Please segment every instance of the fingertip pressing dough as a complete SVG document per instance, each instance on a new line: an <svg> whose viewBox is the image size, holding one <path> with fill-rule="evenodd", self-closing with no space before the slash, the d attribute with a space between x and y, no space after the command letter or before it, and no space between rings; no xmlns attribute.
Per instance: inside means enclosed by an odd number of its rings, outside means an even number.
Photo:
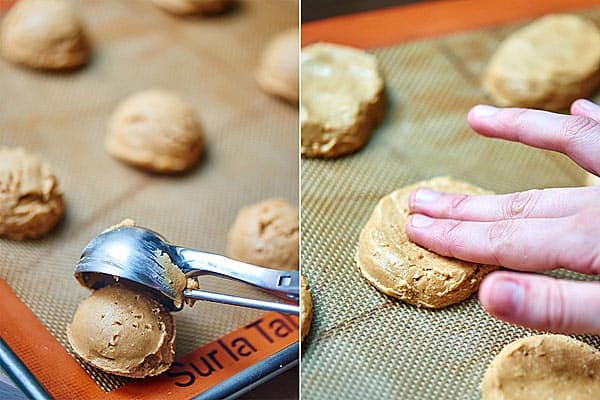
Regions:
<svg viewBox="0 0 600 400"><path fill-rule="evenodd" d="M433 253L411 241L407 236L405 227L409 217L408 201L411 193L418 188L425 187L442 192L461 193L474 195L491 193L473 185L448 177L438 177L399 189L381 199L360 234L356 260L362 274L370 283L383 293L414 305L430 308L442 308L464 300L477 290L480 283L485 275L498 267L467 262Z"/></svg>
<svg viewBox="0 0 600 400"><path fill-rule="evenodd" d="M228 234L227 245L227 255L235 259L269 268L288 270L299 268L299 209L282 199L269 199L259 203L244 207L239 212Z"/></svg>
<svg viewBox="0 0 600 400"><path fill-rule="evenodd" d="M301 274L301 310L300 314L301 330L301 340L305 339L309 332L311 327L313 311L313 304L312 295L310 291L307 279Z"/></svg>
<svg viewBox="0 0 600 400"><path fill-rule="evenodd" d="M21 148L0 147L0 237L16 240L22 240L28 238L37 238L47 233L61 220L64 214L65 206L62 190L55 176L46 164L41 161L37 156L27 152Z"/></svg>
<svg viewBox="0 0 600 400"><path fill-rule="evenodd" d="M123 101L117 108L110 118L108 126L108 132L105 143L106 150L114 157L131 165L154 172L163 173L173 173L188 170L198 162L204 147L204 134L200 123L192 106L185 102L173 93L160 90L149 90L136 93Z"/></svg>
<svg viewBox="0 0 600 400"><path fill-rule="evenodd" d="M592 22L579 16L564 14L557 14L544 17L515 32L504 41L492 57L483 77L483 86L497 104L503 106L538 108L554 111L566 110L575 99L582 97L587 97L595 90L600 82L600 32Z"/></svg>
<svg viewBox="0 0 600 400"><path fill-rule="evenodd" d="M277 35L272 39L263 53L260 64L256 73L256 78L259 85L265 92L278 96L294 104L298 104L299 92L299 32L297 26L283 32Z"/></svg>
<svg viewBox="0 0 600 400"><path fill-rule="evenodd" d="M175 326L172 316L160 303L144 294L120 285L114 284L96 290L78 306L71 323L67 327L67 338L73 349L85 362L107 372L127 377L138 378L157 375L167 370L173 361L174 357Z"/></svg>
<svg viewBox="0 0 600 400"><path fill-rule="evenodd" d="M301 104L301 153L307 157L334 158L357 151L367 143L376 127L384 117L386 104L384 92L384 82L375 57L363 51L349 47L324 43L319 43L305 47L302 51L301 62L302 95Z"/></svg>
<svg viewBox="0 0 600 400"><path fill-rule="evenodd" d="M562 335L537 335L518 340L505 346L488 367L483 378L482 389L482 400L510 400L555 399L597 400L600 393L600 351L578 340Z"/></svg>
<svg viewBox="0 0 600 400"><path fill-rule="evenodd" d="M12 7L3 20L0 32L0 51L4 58L14 63L21 64L32 68L53 70L68 69L83 65L88 61L90 52L89 45L82 23L75 8L71 2L62 0L20 0Z"/></svg>
<svg viewBox="0 0 600 400"><path fill-rule="evenodd" d="M208 14L216 14L224 12L233 4L233 0L151 0L158 7L170 13L177 15Z"/></svg>

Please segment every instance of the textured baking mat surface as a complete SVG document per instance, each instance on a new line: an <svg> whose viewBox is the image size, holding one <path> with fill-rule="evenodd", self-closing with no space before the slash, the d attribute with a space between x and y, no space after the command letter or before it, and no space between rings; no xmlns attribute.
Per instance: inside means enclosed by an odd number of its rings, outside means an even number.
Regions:
<svg viewBox="0 0 600 400"><path fill-rule="evenodd" d="M98 233L126 217L131 217L141 225L158 231L173 243L224 254L227 229L241 206L270 197L283 197L295 204L298 200L298 164L297 111L294 107L261 93L254 80L254 71L263 48L272 35L298 23L297 1L243 1L230 13L216 17L175 18L157 9L148 1L78 1L93 44L93 59L87 67L70 73L50 74L21 69L0 60L0 145L21 146L38 153L51 164L64 189L67 206L66 219L50 234L42 240L19 242L0 240L0 276L6 280L70 353L64 330L78 304L89 292L77 284L71 273L83 247ZM177 176L157 176L127 167L108 156L103 149L107 119L119 101L133 92L154 87L177 91L196 108L207 136L207 150L200 165L188 174ZM263 315L260 311L202 302L175 315L177 330L177 355L181 356ZM266 298L254 290L230 281L203 280L206 289ZM84 367L104 390L114 389L128 380Z"/></svg>
<svg viewBox="0 0 600 400"><path fill-rule="evenodd" d="M467 126L466 113L474 104L490 102L480 87L479 78L490 56L502 39L522 24L463 33L374 50L385 76L390 100L386 119L365 148L356 154L335 161L302 159L302 242L303 272L309 280L314 300L314 319L310 336L302 343L302 396L311 399L364 399L368 398L427 399L480 399L480 381L487 365L505 344L535 332L495 320L486 314L475 297L456 305L437 311L416 308L378 292L361 277L354 260L359 233L380 198L398 188L425 179L441 175L450 175L501 193L537 188L581 186L585 173L563 155L526 147L522 145L479 137ZM593 278L557 270L551 275L579 279ZM600 349L600 337L578 337L584 341ZM600 8L583 13L600 24Z"/></svg>

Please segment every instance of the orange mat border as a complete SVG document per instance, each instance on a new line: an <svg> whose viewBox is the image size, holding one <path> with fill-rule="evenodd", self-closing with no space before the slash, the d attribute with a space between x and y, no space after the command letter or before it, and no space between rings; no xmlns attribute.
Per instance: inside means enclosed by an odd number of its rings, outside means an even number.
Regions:
<svg viewBox="0 0 600 400"><path fill-rule="evenodd" d="M600 5L597 0L545 0L541 1L521 0L444 0L405 5L308 22L302 24L302 45L323 41L363 48L383 47L402 42L457 32L494 26L555 12L562 12Z"/></svg>

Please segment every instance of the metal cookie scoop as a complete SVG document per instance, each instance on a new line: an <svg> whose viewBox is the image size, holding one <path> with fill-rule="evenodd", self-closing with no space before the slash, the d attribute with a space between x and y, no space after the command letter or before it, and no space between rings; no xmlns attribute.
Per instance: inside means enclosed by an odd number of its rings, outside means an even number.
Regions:
<svg viewBox="0 0 600 400"><path fill-rule="evenodd" d="M158 234L150 230L135 226L120 226L96 236L86 247L74 271L76 279L85 287L96 289L123 278L152 290L151 293L171 311L178 311L183 309L183 299L204 300L299 315L299 273L295 271L283 271L264 268L233 260L223 256L172 245ZM186 289L187 278L201 275L210 275L234 279L254 286L296 303L295 305L240 297L196 289Z"/></svg>

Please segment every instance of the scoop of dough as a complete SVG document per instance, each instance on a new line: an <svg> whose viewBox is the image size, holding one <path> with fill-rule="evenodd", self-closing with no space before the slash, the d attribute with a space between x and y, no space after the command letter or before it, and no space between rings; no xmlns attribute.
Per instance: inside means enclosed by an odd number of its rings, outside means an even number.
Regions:
<svg viewBox="0 0 600 400"><path fill-rule="evenodd" d="M489 366L483 378L482 391L482 400L519 400L542 399L566 399L589 400L598 399L600 392L600 352L594 348L584 343L564 335L537 335L515 341L502 349Z"/></svg>
<svg viewBox="0 0 600 400"><path fill-rule="evenodd" d="M301 109L301 151L304 156L331 158L354 152L364 146L372 135L373 130L383 118L385 111L384 83L374 56L357 49L331 44L321 43L308 46L302 50L301 65L302 92Z"/></svg>
<svg viewBox="0 0 600 400"><path fill-rule="evenodd" d="M56 178L47 165L36 156L27 152L21 148L13 148L1 147L0 152L0 236L15 240L22 240L26 238L37 238L47 233L59 222L64 214L65 207L62 190Z"/></svg>
<svg viewBox="0 0 600 400"><path fill-rule="evenodd" d="M298 208L281 199L270 199L262 202L245 207L240 210L235 221L228 234L227 253L230 257L249 263L277 269L299 269L299 213Z"/></svg>
<svg viewBox="0 0 600 400"><path fill-rule="evenodd" d="M447 177L439 177L402 188L386 196L380 200L360 235L356 260L362 274L371 284L384 293L414 305L432 308L442 308L462 301L475 292L484 276L496 267L467 262L438 255L410 241L406 233L405 227L409 217L408 200L411 193L418 188L424 187L443 192L461 193L474 195L490 193L473 185Z"/></svg>
<svg viewBox="0 0 600 400"><path fill-rule="evenodd" d="M201 14L215 14L223 12L229 8L233 4L233 0L152 0L153 3L160 8L175 15L188 15L200 13Z"/></svg>
<svg viewBox="0 0 600 400"><path fill-rule="evenodd" d="M159 90L149 90L134 94L121 103L110 118L105 146L108 153L129 164L155 172L164 173L170 173L184 171L196 164L204 148L204 136L202 128L191 105L180 99L176 94Z"/></svg>
<svg viewBox="0 0 600 400"><path fill-rule="evenodd" d="M84 361L106 372L129 377L138 378L160 374L169 368L174 357L175 326L171 315L158 302L143 294L120 285L110 285L97 290L81 302L67 328L67 338L73 349Z"/></svg>
<svg viewBox="0 0 600 400"><path fill-rule="evenodd" d="M7 60L33 68L46 69L67 69L79 66L86 63L89 57L89 46L82 23L75 8L70 2L58 0L19 0L10 10L2 22L0 33L0 51Z"/></svg>
<svg viewBox="0 0 600 400"><path fill-rule="evenodd" d="M301 340L305 339L309 332L311 327L313 311L313 305L312 296L309 287L307 279L301 274L301 310L300 314L301 330Z"/></svg>
<svg viewBox="0 0 600 400"><path fill-rule="evenodd" d="M297 104L299 95L299 32L297 26L283 32L275 36L268 45L263 54L256 74L256 78L260 86L265 92L281 97L293 104Z"/></svg>
<svg viewBox="0 0 600 400"><path fill-rule="evenodd" d="M600 83L600 33L593 23L581 17L573 15L549 15L538 20L515 32L504 41L491 59L483 78L483 85L498 105L539 108L556 111L566 109L576 98L589 96Z"/></svg>

